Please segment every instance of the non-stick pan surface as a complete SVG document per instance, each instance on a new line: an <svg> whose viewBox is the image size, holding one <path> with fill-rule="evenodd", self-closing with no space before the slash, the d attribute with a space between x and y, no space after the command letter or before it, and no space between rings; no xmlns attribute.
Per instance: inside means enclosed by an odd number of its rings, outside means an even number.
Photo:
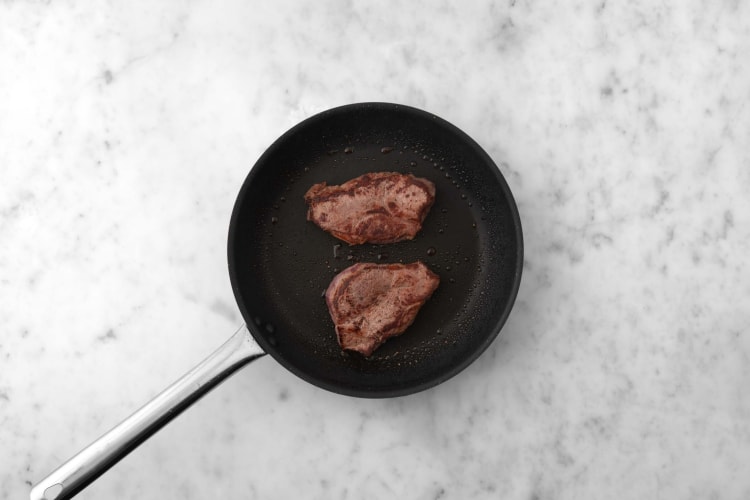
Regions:
<svg viewBox="0 0 750 500"><path fill-rule="evenodd" d="M251 332L265 351L302 379L334 392L361 397L387 397L404 395L425 389L452 377L476 359L496 337L511 310L520 282L523 258L522 232L517 207L501 172L480 146L453 125L433 115L411 107L384 103L361 103L334 108L307 119L280 137L254 165L241 189L231 218L228 249L231 282L238 304ZM386 341L370 358L340 350L322 292L338 272L357 262L410 262L421 260L442 278L439 287L404 334ZM305 192L315 183L339 184L366 172L397 171L427 178L436 184L436 201L415 240L393 244L348 246L306 220Z"/></svg>

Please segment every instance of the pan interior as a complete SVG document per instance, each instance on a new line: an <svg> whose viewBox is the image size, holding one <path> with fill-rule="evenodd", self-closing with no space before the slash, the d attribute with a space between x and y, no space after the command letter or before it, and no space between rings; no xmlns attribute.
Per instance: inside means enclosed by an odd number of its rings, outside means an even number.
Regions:
<svg viewBox="0 0 750 500"><path fill-rule="evenodd" d="M475 359L497 335L512 306L520 279L522 252L520 223L513 198L497 167L480 147L452 125L430 114L408 107L377 102L336 108L306 120L278 139L255 164L240 192L232 218L229 241L230 274L236 298L250 330L268 353L297 375L321 387L344 394L365 397L397 396L419 391L451 377ZM323 294L335 274L356 262L412 262L420 259L441 277L441 284L403 335L388 340L370 358L340 350ZM415 240L393 244L348 246L306 220L305 192L315 183L339 184L366 172L395 171L427 178L436 184L436 201Z"/></svg>

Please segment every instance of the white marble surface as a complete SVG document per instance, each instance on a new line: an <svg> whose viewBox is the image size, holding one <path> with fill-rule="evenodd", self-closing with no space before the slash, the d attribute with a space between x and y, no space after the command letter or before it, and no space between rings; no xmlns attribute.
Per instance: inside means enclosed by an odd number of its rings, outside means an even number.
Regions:
<svg viewBox="0 0 750 500"><path fill-rule="evenodd" d="M83 498L149 499L276 498L554 499L615 498L749 499L750 493L750 244L750 7L744 2L522 2L271 2L211 1L139 2L2 2L0 14L0 499L26 498L31 485L203 358L241 325L226 271L225 242L230 209L243 178L265 147L294 123L323 109L350 102L380 100L420 106L453 122L480 142L501 167L519 203L525 232L526 266L517 304L500 338L475 364L449 382L420 394L392 400L363 400L334 395L302 382L268 357L247 367L135 451L79 496Z"/></svg>

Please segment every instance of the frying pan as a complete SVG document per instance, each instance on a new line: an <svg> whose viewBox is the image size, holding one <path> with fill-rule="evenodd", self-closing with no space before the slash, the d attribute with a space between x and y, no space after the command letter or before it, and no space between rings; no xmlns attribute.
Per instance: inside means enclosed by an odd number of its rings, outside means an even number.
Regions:
<svg viewBox="0 0 750 500"><path fill-rule="evenodd" d="M496 165L475 141L447 121L413 107L387 103L359 103L334 108L306 119L285 133L267 149L250 171L238 194L229 225L228 258L231 286L246 324L204 361L123 422L69 460L32 489L31 500L71 498L183 410L243 366L267 353L300 378L324 389L348 396L375 398L403 396L430 388L456 375L478 357L496 337L510 313L520 283L523 260L522 232L519 214L510 189ZM339 349L323 294L334 275L356 262L412 262L420 260L440 276L441 284L403 335L388 340L368 358ZM388 245L346 245L306 220L305 191L315 183L340 184L365 172L395 171L427 178L436 184L436 201L415 239Z"/></svg>

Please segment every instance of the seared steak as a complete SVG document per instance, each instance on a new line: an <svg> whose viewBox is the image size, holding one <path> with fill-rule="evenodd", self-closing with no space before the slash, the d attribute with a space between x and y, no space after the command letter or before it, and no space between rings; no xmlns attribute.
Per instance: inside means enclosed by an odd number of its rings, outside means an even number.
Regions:
<svg viewBox="0 0 750 500"><path fill-rule="evenodd" d="M389 338L401 334L414 320L419 310L439 285L440 278L421 262L408 264L388 264L358 263L346 269L334 277L327 290L325 296L329 311L335 325L338 341L343 349L356 351L369 357L376 348Z"/></svg>
<svg viewBox="0 0 750 500"><path fill-rule="evenodd" d="M303 197L309 206L307 218L332 235L352 245L366 243L385 244L414 238L421 228L422 223L435 199L435 186L431 181L408 174L389 172L363 174L338 186L329 186L324 182L313 185Z"/></svg>

